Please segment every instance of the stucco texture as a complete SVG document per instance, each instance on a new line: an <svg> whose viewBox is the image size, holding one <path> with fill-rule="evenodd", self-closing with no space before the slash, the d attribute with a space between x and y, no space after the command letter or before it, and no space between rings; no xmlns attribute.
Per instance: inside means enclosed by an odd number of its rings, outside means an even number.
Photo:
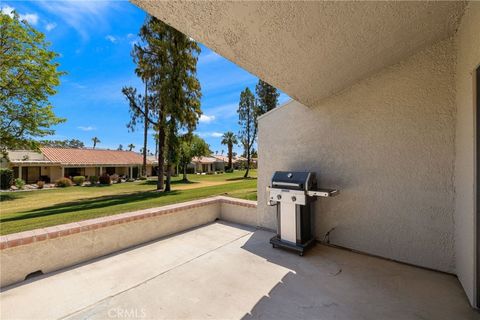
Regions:
<svg viewBox="0 0 480 320"><path fill-rule="evenodd" d="M475 186L475 111L474 70L480 66L480 2L471 2L466 10L455 39L457 53L456 74L456 100L457 110L456 133L456 150L455 183L456 194L455 205L455 243L457 275L465 290L472 304L475 294L474 290L475 274Z"/></svg>
<svg viewBox="0 0 480 320"><path fill-rule="evenodd" d="M465 4L463 1L352 1L186 1L130 0L153 15L209 47L218 53L283 91L296 100L310 106L366 77L411 55L427 44L432 44L453 34Z"/></svg>
<svg viewBox="0 0 480 320"><path fill-rule="evenodd" d="M454 227L453 223L454 197L453 179L454 161L455 108L454 97L454 48L452 39L446 39L420 51L406 60L385 69L376 75L361 81L344 91L310 108L294 101L267 114L259 120L259 186L258 209L260 226L275 228L274 208L266 206L266 188L274 170L304 170L316 172L320 187L335 187L342 191L338 197L320 200L315 203L317 239L322 240L326 232L334 228L330 235L331 243L388 258L448 272L454 272Z"/></svg>

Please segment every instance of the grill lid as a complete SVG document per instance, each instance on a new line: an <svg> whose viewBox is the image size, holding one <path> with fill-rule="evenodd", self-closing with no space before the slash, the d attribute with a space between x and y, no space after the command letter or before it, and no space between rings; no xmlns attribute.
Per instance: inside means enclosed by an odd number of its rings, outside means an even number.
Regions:
<svg viewBox="0 0 480 320"><path fill-rule="evenodd" d="M272 178L272 187L277 188L297 190L311 190L315 188L316 184L315 173L310 172L276 171Z"/></svg>

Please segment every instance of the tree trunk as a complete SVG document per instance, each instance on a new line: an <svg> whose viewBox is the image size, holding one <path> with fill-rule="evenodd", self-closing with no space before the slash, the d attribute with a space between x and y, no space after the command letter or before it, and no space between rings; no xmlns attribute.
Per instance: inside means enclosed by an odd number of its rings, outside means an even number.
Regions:
<svg viewBox="0 0 480 320"><path fill-rule="evenodd" d="M249 173L250 163L250 151L247 151L247 166L246 171L244 175L244 178L247 178Z"/></svg>
<svg viewBox="0 0 480 320"><path fill-rule="evenodd" d="M142 176L146 176L147 153L147 145L148 129L149 125L146 117L144 120L144 130L143 153L142 174ZM148 105L147 103L148 99L147 90L148 86L147 85L147 80L145 83L145 95L144 110L144 114L148 116Z"/></svg>
<svg viewBox="0 0 480 320"><path fill-rule="evenodd" d="M155 152L155 156L158 156L158 140L156 140ZM157 134L158 136L158 133Z"/></svg>
<svg viewBox="0 0 480 320"><path fill-rule="evenodd" d="M167 163L166 170L167 170L166 175L166 179L165 190L163 191L167 192L171 191L171 165L168 161Z"/></svg>
<svg viewBox="0 0 480 320"><path fill-rule="evenodd" d="M158 146L159 144L158 161L158 171L157 190L163 190L164 188L164 153L165 137L164 118L163 111L163 107L160 107L159 125Z"/></svg>
<svg viewBox="0 0 480 320"><path fill-rule="evenodd" d="M228 146L228 166L231 171L232 169L232 153L233 145L229 143Z"/></svg>
<svg viewBox="0 0 480 320"><path fill-rule="evenodd" d="M187 164L183 164L183 180L184 182L188 182L187 173Z"/></svg>

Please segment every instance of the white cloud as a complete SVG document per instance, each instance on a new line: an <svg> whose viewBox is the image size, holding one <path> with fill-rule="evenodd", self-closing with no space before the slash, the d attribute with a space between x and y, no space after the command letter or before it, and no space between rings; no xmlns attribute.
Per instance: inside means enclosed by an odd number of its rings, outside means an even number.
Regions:
<svg viewBox="0 0 480 320"><path fill-rule="evenodd" d="M78 126L77 128L83 131L92 131L96 130L96 128L92 126Z"/></svg>
<svg viewBox="0 0 480 320"><path fill-rule="evenodd" d="M113 43L115 43L119 40L117 38L111 35L108 35L104 38L107 40Z"/></svg>
<svg viewBox="0 0 480 320"><path fill-rule="evenodd" d="M56 16L63 21L65 25L69 26L76 30L84 41L89 40L91 32L98 32L101 30L105 30L108 25L108 15L113 11L111 10L120 6L116 1L37 1L36 3L43 9Z"/></svg>
<svg viewBox="0 0 480 320"><path fill-rule="evenodd" d="M215 116L213 115L209 115L211 116L203 114L202 114L199 119L199 122L202 123L210 123L215 120Z"/></svg>
<svg viewBox="0 0 480 320"><path fill-rule="evenodd" d="M203 138L213 137L214 138L218 138L223 136L223 133L219 132L197 132L198 135Z"/></svg>
<svg viewBox="0 0 480 320"><path fill-rule="evenodd" d="M39 19L38 15L35 13L29 13L25 14L19 14L19 19L27 21L30 24L35 25L38 23ZM8 5L5 5L4 7L3 5L0 11L4 14L9 15L7 16L13 17L13 13L15 10L16 9Z"/></svg>
<svg viewBox="0 0 480 320"><path fill-rule="evenodd" d="M0 11L2 12L2 13L7 15L13 18L13 11L16 10L12 7L7 5L4 6L3 5Z"/></svg>
<svg viewBox="0 0 480 320"><path fill-rule="evenodd" d="M20 20L26 20L29 24L34 25L36 25L38 22L39 18L37 14L27 13L29 14L20 14L19 16Z"/></svg>
<svg viewBox="0 0 480 320"><path fill-rule="evenodd" d="M223 58L222 57L216 53L212 51L211 51L207 53L199 56L199 64L207 64L211 62L217 61Z"/></svg>
<svg viewBox="0 0 480 320"><path fill-rule="evenodd" d="M239 114L237 114L238 104L232 103L234 104L226 104L213 107L210 107L203 109L207 112L212 115L217 119L226 119L234 117L235 117Z"/></svg>
<svg viewBox="0 0 480 320"><path fill-rule="evenodd" d="M57 24L55 23L48 23L45 25L45 29L48 31L50 31L56 28L57 26Z"/></svg>

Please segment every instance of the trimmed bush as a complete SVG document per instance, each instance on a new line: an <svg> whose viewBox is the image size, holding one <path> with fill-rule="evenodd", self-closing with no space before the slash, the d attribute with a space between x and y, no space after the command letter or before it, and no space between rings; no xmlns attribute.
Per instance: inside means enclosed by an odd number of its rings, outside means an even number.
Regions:
<svg viewBox="0 0 480 320"><path fill-rule="evenodd" d="M69 187L73 185L72 181L70 179L66 178L60 178L60 179L56 181L55 185L58 187L63 187L61 188L68 187Z"/></svg>
<svg viewBox="0 0 480 320"><path fill-rule="evenodd" d="M43 189L45 184L45 182L43 181L37 181L37 182L36 184L38 189Z"/></svg>
<svg viewBox="0 0 480 320"><path fill-rule="evenodd" d="M111 180L109 175L107 174L103 174L103 175L99 177L99 183L102 185L109 185L111 184Z"/></svg>
<svg viewBox="0 0 480 320"><path fill-rule="evenodd" d="M225 173L233 173L234 169L232 168L227 168L225 171Z"/></svg>
<svg viewBox="0 0 480 320"><path fill-rule="evenodd" d="M73 182L78 186L82 186L85 181L85 177L83 176L74 176L73 178Z"/></svg>
<svg viewBox="0 0 480 320"><path fill-rule="evenodd" d="M147 177L145 176L141 176L137 179L142 180L147 180Z"/></svg>
<svg viewBox="0 0 480 320"><path fill-rule="evenodd" d="M5 190L9 189L13 184L14 180L14 174L13 170L6 168L0 168L0 189Z"/></svg>
<svg viewBox="0 0 480 320"><path fill-rule="evenodd" d="M97 176L89 176L89 181L92 186L97 184L99 180L99 177Z"/></svg>
<svg viewBox="0 0 480 320"><path fill-rule="evenodd" d="M23 189L23 188L25 185L25 181L19 178L16 178L14 182L16 187L19 189Z"/></svg>
<svg viewBox="0 0 480 320"><path fill-rule="evenodd" d="M128 178L127 180L126 178L126 182L132 182L136 181L132 178Z"/></svg>

